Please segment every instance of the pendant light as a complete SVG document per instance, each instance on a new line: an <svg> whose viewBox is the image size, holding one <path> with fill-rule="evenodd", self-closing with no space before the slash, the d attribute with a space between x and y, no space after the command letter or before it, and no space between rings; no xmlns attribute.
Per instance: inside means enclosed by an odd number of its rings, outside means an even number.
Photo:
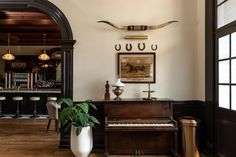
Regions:
<svg viewBox="0 0 236 157"><path fill-rule="evenodd" d="M10 45L10 33L8 33L8 49L6 53L2 55L2 59L5 60L10 61L15 59L15 56L11 54Z"/></svg>
<svg viewBox="0 0 236 157"><path fill-rule="evenodd" d="M43 34L43 41L44 47L42 51L42 52L38 57L39 60L46 61L50 59L50 57L46 54L45 43L46 34Z"/></svg>

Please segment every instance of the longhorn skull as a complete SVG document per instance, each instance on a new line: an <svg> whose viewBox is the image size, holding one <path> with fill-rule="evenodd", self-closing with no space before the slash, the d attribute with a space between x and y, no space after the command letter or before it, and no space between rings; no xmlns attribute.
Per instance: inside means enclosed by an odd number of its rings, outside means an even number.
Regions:
<svg viewBox="0 0 236 157"><path fill-rule="evenodd" d="M179 22L177 21L170 21L157 25L150 26L146 25L134 25L122 26L116 25L108 21L97 21L100 23L105 23L119 30L135 31L143 31L148 30L159 29L168 25L175 22Z"/></svg>

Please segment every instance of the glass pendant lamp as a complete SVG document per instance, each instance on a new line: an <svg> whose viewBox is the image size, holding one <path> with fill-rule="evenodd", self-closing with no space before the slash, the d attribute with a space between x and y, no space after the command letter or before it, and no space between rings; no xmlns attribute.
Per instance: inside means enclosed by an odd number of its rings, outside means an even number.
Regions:
<svg viewBox="0 0 236 157"><path fill-rule="evenodd" d="M6 53L2 55L2 59L5 60L10 61L15 59L15 57L12 53L11 55L10 44L10 33L8 33L8 49Z"/></svg>
<svg viewBox="0 0 236 157"><path fill-rule="evenodd" d="M50 60L50 57L47 55L45 47L45 42L46 34L43 34L43 38L44 50L43 48L42 52L38 57L39 60L45 61Z"/></svg>

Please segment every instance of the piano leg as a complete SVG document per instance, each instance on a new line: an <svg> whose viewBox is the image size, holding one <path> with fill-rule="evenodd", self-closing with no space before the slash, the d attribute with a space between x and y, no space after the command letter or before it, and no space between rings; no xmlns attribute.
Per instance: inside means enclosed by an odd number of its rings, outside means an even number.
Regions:
<svg viewBox="0 0 236 157"><path fill-rule="evenodd" d="M105 149L104 156L107 157L108 157L109 153L108 152L108 138L109 137L105 136L105 142L104 140L105 144Z"/></svg>
<svg viewBox="0 0 236 157"><path fill-rule="evenodd" d="M174 156L176 157L180 157L178 153L178 136L177 132L174 132Z"/></svg>

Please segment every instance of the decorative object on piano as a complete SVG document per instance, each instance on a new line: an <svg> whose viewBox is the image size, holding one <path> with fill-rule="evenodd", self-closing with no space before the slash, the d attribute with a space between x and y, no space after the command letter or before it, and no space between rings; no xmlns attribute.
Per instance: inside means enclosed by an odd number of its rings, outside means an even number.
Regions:
<svg viewBox="0 0 236 157"><path fill-rule="evenodd" d="M125 39L127 39L130 40L128 39L133 40L144 40L148 39L148 36L146 35L128 35L123 38Z"/></svg>
<svg viewBox="0 0 236 157"><path fill-rule="evenodd" d="M8 33L8 49L6 53L2 55L2 59L4 60L11 61L15 59L15 56L11 53L10 46L10 33Z"/></svg>
<svg viewBox="0 0 236 157"><path fill-rule="evenodd" d="M127 51L131 51L132 49L132 44L130 43L131 44L126 44L126 49Z"/></svg>
<svg viewBox="0 0 236 157"><path fill-rule="evenodd" d="M113 92L116 96L117 97L113 99L115 100L121 100L120 96L123 92L123 87L125 86L124 83L122 83L120 78L118 78L116 82L111 86L114 87Z"/></svg>
<svg viewBox="0 0 236 157"><path fill-rule="evenodd" d="M115 50L118 51L122 50L121 49L121 45L120 44L116 44L115 46Z"/></svg>
<svg viewBox="0 0 236 157"><path fill-rule="evenodd" d="M155 81L155 53L118 53L118 74L120 77L122 82L129 83L149 83L147 82L154 83Z"/></svg>
<svg viewBox="0 0 236 157"><path fill-rule="evenodd" d="M105 95L104 99L106 100L110 100L110 95L109 90L110 84L109 86L109 81L106 81L105 88L105 93L104 97Z"/></svg>
<svg viewBox="0 0 236 157"><path fill-rule="evenodd" d="M46 35L44 32L43 37L43 48L42 52L38 57L39 60L45 61L50 60L50 56L47 55L45 47L45 41Z"/></svg>
<svg viewBox="0 0 236 157"><path fill-rule="evenodd" d="M153 44L152 43L151 48L153 51L156 51L158 47L156 43L155 45Z"/></svg>
<svg viewBox="0 0 236 157"><path fill-rule="evenodd" d="M142 43L142 47L141 48L141 43L138 43L138 48L141 52L142 51L145 49L145 43Z"/></svg>
<svg viewBox="0 0 236 157"><path fill-rule="evenodd" d="M148 30L159 29L164 27L172 23L179 22L177 21L170 21L157 25L147 26L149 25L134 25L122 26L116 25L108 21L98 21L98 23L104 23L109 25L116 29L120 30L133 31L143 31Z"/></svg>
<svg viewBox="0 0 236 157"><path fill-rule="evenodd" d="M78 104L74 104L72 99L70 98L63 98L58 100L59 105L66 105L66 106L62 111L60 114L60 120L62 125L66 132L70 127L71 129L70 145L73 153L76 157L88 157L88 156L92 149L93 145L93 138L92 129L96 124L100 124L98 120L94 117L89 114L89 108L92 107L93 109L97 109L95 105L90 101L86 101Z"/></svg>
<svg viewBox="0 0 236 157"><path fill-rule="evenodd" d="M142 99L145 100L154 100L158 99L155 97L151 97L151 93L155 92L155 91L150 89L150 81L148 84L148 90L147 91L143 91L143 92L147 92L148 94L148 96Z"/></svg>

